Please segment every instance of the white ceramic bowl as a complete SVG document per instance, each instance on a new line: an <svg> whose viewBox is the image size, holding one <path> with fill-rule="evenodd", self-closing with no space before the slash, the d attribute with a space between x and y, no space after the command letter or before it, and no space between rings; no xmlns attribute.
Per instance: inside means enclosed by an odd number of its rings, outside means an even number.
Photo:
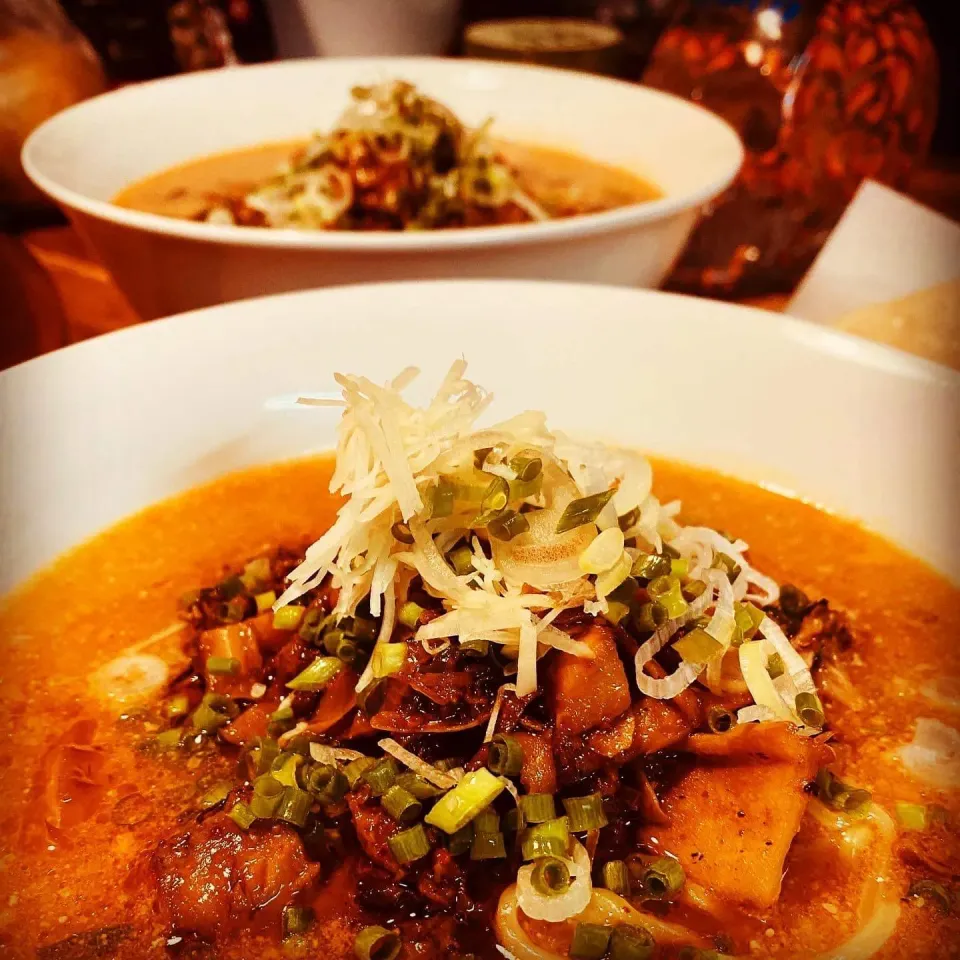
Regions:
<svg viewBox="0 0 960 960"><path fill-rule="evenodd" d="M472 277L536 278L651 286L661 281L692 230L700 207L728 185L740 166L743 148L730 126L690 103L642 87L568 71L466 60L375 58L308 60L193 74L127 88L86 102L55 117L36 130L23 149L24 168L37 185L59 202L100 256L140 314L147 318L260 294L346 283L421 278ZM332 125L346 104L352 84L395 77L408 79L447 104L470 126L494 115L499 136L569 149L637 171L664 189L663 199L588 216L547 223L403 234L278 231L192 223L122 209L109 203L122 186L198 156L266 142L292 139Z"/></svg>
<svg viewBox="0 0 960 960"><path fill-rule="evenodd" d="M870 524L960 581L960 502L956 495L960 447L960 375L890 349L775 314L684 297L595 286L502 282L447 282L338 288L232 304L122 331L61 350L0 374L0 594L72 545L142 507L231 469L333 447L339 411L328 408L275 409L275 398L332 388L333 371L359 372L382 381L412 362L424 370L414 392L425 398L456 356L467 357L470 376L495 392L490 421L532 407L545 409L555 426L624 443L785 488Z"/></svg>

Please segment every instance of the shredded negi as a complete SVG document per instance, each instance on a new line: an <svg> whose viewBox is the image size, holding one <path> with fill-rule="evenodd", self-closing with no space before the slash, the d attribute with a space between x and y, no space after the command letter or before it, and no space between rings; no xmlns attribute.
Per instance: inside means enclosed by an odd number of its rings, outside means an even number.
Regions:
<svg viewBox="0 0 960 960"><path fill-rule="evenodd" d="M363 230L416 230L542 220L551 215L519 185L514 173L489 136L491 120L476 129L466 128L450 110L402 80L352 89L353 102L329 133L317 133L274 178L243 195L218 197L198 217L205 222L301 229Z"/></svg>
<svg viewBox="0 0 960 960"><path fill-rule="evenodd" d="M528 412L489 428L475 426L492 397L464 378L465 363L457 362L427 405L415 407L402 395L418 372L410 368L382 387L360 376L337 375L342 394L300 399L301 404L343 407L331 490L344 498L336 522L305 550L276 550L183 600L183 616L194 628L191 666L168 690L169 725L155 741L164 749L218 742L241 749L240 777L211 791L203 830L239 830L251 842L285 843L293 830L303 839L284 923L296 933L312 920L297 902L323 864L354 843L362 853L360 898L373 913L412 902L467 915L473 871L494 862L508 870L496 920L498 940L517 957L542 956L516 922L517 912L547 923L572 923L569 957L650 956L654 945L699 946L703 938L629 904L686 902L691 866L658 798L674 756L781 764L775 795L738 798L742 811L767 802L778 814L737 821L740 843L780 849L747 877L732 870L732 901L766 907L777 899L783 859L812 793L827 811L867 810L871 796L826 772L825 718L811 669L822 650L850 639L836 614L750 566L747 543L717 530L680 523L680 503L661 503L652 493L652 467L639 453L551 432L542 413ZM174 880L185 869L182 840L156 854L156 866L171 913L182 927L209 934ZM357 935L357 956L395 956L401 945L395 930L373 925ZM639 843L624 838L644 823L654 832Z"/></svg>

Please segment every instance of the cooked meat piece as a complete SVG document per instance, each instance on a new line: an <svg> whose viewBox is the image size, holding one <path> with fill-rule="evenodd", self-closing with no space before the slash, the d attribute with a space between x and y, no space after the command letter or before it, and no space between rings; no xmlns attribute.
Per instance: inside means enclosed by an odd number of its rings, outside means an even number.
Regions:
<svg viewBox="0 0 960 960"><path fill-rule="evenodd" d="M557 785L556 767L553 755L551 733L547 732L537 734L518 732L512 734L520 744L523 751L523 763L520 777L523 788L528 793L555 793Z"/></svg>
<svg viewBox="0 0 960 960"><path fill-rule="evenodd" d="M749 908L763 909L773 904L779 895L784 861L810 798L805 788L821 764L827 760L827 748L793 733L787 723L742 724L726 735L701 734L690 737L685 748L696 761L665 794L661 803L669 824L644 828L640 836L649 844L677 857L690 879L711 889L722 899Z"/></svg>
<svg viewBox="0 0 960 960"><path fill-rule="evenodd" d="M445 909L466 913L473 905L466 889L466 879L458 864L448 851L441 848L433 851L429 870L424 870L418 878L417 888L424 899Z"/></svg>
<svg viewBox="0 0 960 960"><path fill-rule="evenodd" d="M925 831L912 831L901 834L897 844L897 851L901 859L907 864L919 870L926 877L933 876L940 880L956 882L960 880L960 869L951 856L951 825L943 820L930 824Z"/></svg>
<svg viewBox="0 0 960 960"><path fill-rule="evenodd" d="M279 823L265 828L257 824L247 832L239 829L226 814L220 813L206 819L186 833L160 844L151 861L161 896L161 906L173 931L196 934L207 939L213 939L249 925L255 916L279 923L283 908L290 904L297 893L311 885L319 873L319 866L307 861L299 835L292 829Z"/></svg>
<svg viewBox="0 0 960 960"><path fill-rule="evenodd" d="M251 684L259 680L263 661L259 643L258 633L253 621L222 626L203 631L198 637L199 663L196 670L205 674L209 690L232 697L248 697ZM206 668L211 657L234 660L238 666L234 673L213 673Z"/></svg>
<svg viewBox="0 0 960 960"><path fill-rule="evenodd" d="M595 625L579 638L594 652L594 659L590 660L560 652L556 653L549 667L554 713L558 731L567 734L579 734L598 727L609 729L631 704L629 684L612 631L607 627Z"/></svg>
<svg viewBox="0 0 960 960"><path fill-rule="evenodd" d="M795 648L811 662L818 658L833 658L838 654L849 649L853 643L853 636L847 615L831 608L825 599L810 604L802 594L797 598L786 586L780 603L767 608L766 612L781 626Z"/></svg>
<svg viewBox="0 0 960 960"><path fill-rule="evenodd" d="M393 855L387 840L397 829L396 822L372 796L367 786L348 794L347 800L353 819L353 823L359 843L369 858L394 876L399 878L404 872Z"/></svg>

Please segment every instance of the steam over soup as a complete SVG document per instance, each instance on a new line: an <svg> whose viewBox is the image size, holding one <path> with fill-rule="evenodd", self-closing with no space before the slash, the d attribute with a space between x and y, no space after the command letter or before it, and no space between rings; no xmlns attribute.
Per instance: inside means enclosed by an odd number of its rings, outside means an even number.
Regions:
<svg viewBox="0 0 960 960"><path fill-rule="evenodd" d="M488 123L475 131L467 128L446 108L400 82L353 90L354 102L329 133L317 134L308 141L262 145L198 159L149 177L122 190L113 202L143 212L221 224L300 229L357 230L417 230L529 222L601 211L658 198L661 191L631 172L563 151L492 139Z"/></svg>
<svg viewBox="0 0 960 960"><path fill-rule="evenodd" d="M958 863L957 672L960 596L944 579L879 538L808 505L714 474L665 462L551 433L541 415L528 413L486 431L472 426L487 398L456 366L428 408L408 407L397 388L341 376L345 409L337 460L306 460L235 474L147 510L72 552L5 601L0 617L6 652L0 708L4 732L0 926L5 956L24 958L262 957L697 958L717 957L928 958L952 956L960 937L956 908Z"/></svg>

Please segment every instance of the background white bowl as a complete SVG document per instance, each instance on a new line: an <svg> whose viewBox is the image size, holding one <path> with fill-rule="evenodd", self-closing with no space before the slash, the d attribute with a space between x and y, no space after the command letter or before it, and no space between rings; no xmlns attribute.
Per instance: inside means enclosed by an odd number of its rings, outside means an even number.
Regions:
<svg viewBox="0 0 960 960"><path fill-rule="evenodd" d="M955 494L960 451L960 375L899 352L778 315L692 298L595 286L506 282L448 282L347 287L236 303L114 333L28 362L0 375L0 594L77 542L150 503L232 469L333 447L339 411L328 408L275 409L270 399L333 388L333 371L361 372L381 382L413 362L425 370L413 393L425 398L456 356L470 361L469 375L497 396L487 418L501 418L531 407L544 409L556 427L621 442L785 488L870 524L960 581L960 502Z"/></svg>
<svg viewBox="0 0 960 960"><path fill-rule="evenodd" d="M111 271L137 311L146 318L260 294L345 283L418 278L471 277L535 278L650 286L661 281L690 234L701 206L728 186L743 160L738 136L722 120L690 103L632 84L567 71L477 61L416 58L306 60L191 74L119 90L69 109L42 125L24 145L23 166L37 185L59 202ZM494 116L497 136L568 149L633 170L664 189L663 199L589 216L539 224L402 234L277 231L191 223L122 209L108 202L121 188L148 175L199 156L261 143L297 138L331 126L346 105L351 85L395 77L408 79L447 104L470 126Z"/></svg>

